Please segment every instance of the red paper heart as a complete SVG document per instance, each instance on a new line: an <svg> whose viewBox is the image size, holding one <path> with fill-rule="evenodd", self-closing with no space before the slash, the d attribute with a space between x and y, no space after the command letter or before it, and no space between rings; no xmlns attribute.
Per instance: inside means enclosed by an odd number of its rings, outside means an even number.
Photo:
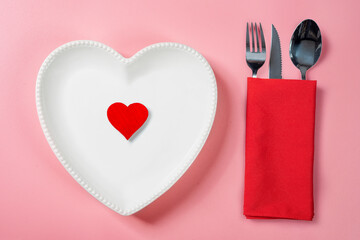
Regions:
<svg viewBox="0 0 360 240"><path fill-rule="evenodd" d="M144 124L148 117L148 112L147 108L143 105L139 103L134 103L127 106L124 103L116 102L109 106L107 112L107 116L109 121L127 140Z"/></svg>

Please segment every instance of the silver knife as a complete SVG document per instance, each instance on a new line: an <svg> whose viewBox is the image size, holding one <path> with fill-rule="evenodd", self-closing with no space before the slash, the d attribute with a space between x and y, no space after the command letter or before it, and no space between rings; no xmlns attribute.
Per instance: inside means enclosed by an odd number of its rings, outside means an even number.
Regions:
<svg viewBox="0 0 360 240"><path fill-rule="evenodd" d="M281 52L280 41L278 33L273 24L272 26L272 31L271 48L270 52L269 71L269 78L272 79L282 79L282 69Z"/></svg>

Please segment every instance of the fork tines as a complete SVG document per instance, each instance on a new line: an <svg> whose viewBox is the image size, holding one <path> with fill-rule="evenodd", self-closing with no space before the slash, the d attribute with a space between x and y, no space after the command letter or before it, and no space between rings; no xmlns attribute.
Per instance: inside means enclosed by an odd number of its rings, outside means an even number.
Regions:
<svg viewBox="0 0 360 240"><path fill-rule="evenodd" d="M266 47L265 42L264 36L261 23L259 23L259 28L257 27L257 23L253 24L251 21L251 26L249 31L249 23L247 23L246 36L246 50L250 52L250 41L249 32L251 32L252 46L251 52L256 52L260 52L260 47L258 35L260 31L261 43L261 52L265 52ZM257 50L258 51L255 51L255 44L254 33L255 32L256 40L257 46L256 44Z"/></svg>
<svg viewBox="0 0 360 240"><path fill-rule="evenodd" d="M259 25L259 29L256 23L254 25L252 22L249 30L249 23L247 23L246 36L246 59L248 66L252 69L253 73L253 77L256 77L258 69L264 64L266 57L266 48L264 36L262 28L261 23ZM252 44L250 49L250 39L249 32L251 32L251 40ZM259 35L260 34L261 41L261 45L260 46ZM254 37L254 31L255 33L256 40ZM256 49L255 46L255 40L256 42Z"/></svg>

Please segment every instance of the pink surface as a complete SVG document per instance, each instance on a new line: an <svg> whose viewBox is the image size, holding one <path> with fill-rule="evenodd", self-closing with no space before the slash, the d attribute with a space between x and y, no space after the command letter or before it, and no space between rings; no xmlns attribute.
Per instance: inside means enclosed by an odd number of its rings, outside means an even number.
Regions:
<svg viewBox="0 0 360 240"><path fill-rule="evenodd" d="M305 0L296 3L284 0L264 1L211 1L207 0L157 1L75 1L71 0L55 1L20 1L2 0L0 11L0 83L0 147L0 239L208 239L360 239L360 233L360 123L360 81L357 77L360 61L356 49L360 36L360 24L359 5L356 0L336 1L321 1ZM219 93L218 110L213 129L204 148L193 165L177 184L158 200L134 216L124 217L112 211L93 198L74 181L54 156L43 135L37 117L35 103L35 83L38 69L45 58L53 49L66 42L80 39L90 39L100 41L114 48L125 56L130 56L149 44L165 41L173 41L186 44L196 49L206 57L212 66L217 78ZM296 25L305 18L312 18L319 23L323 36L323 53L319 62L308 74L309 78L318 80L315 144L315 217L313 222L286 220L246 220L242 214L243 202L246 77L251 75L245 61L245 21L262 21L268 46L270 46L271 22L275 25L280 35L283 52L283 76L287 78L300 78L300 73L292 64L288 56L289 39ZM259 77L268 77L268 62L259 72Z"/></svg>

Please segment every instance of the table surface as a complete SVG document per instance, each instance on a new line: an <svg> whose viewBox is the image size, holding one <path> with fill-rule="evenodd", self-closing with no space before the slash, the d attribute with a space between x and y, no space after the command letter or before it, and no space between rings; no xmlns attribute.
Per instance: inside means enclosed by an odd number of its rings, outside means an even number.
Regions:
<svg viewBox="0 0 360 240"><path fill-rule="evenodd" d="M66 0L50 1L2 0L0 12L0 71L1 75L0 102L0 164L0 239L193 239L360 239L360 144L360 80L356 78L360 64L357 53L360 24L359 5L356 0L332 1L320 1L306 0L297 3L282 0L266 1L223 0L141 1L135 0L105 1L80 1ZM79 39L89 39L103 42L128 57L150 44L167 41L184 43L196 49L205 56L213 68L217 79L219 96L217 113L212 131L201 153L188 171L170 190L149 206L133 216L123 217L101 204L80 187L64 169L54 155L44 137L37 116L35 102L35 83L38 70L44 59L53 49L66 42ZM245 61L245 21L261 21L264 29L267 46L270 46L271 24L275 25L280 35L283 54L283 78L300 78L300 73L291 63L288 52L290 37L297 24L307 18L315 19L320 27L323 37L323 51L319 62L308 73L308 78L318 80L316 119L314 177L315 217L312 222L288 220L248 220L242 215L243 203L246 78L252 74ZM259 71L259 77L268 77L268 61Z"/></svg>

